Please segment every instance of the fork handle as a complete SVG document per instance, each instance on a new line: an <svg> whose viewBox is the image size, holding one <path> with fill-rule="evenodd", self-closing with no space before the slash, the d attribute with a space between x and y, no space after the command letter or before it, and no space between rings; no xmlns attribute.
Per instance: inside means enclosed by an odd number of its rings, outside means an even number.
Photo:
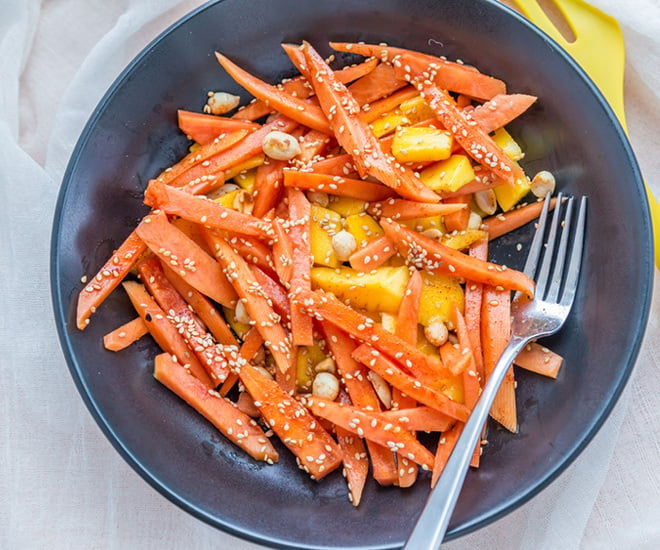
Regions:
<svg viewBox="0 0 660 550"><path fill-rule="evenodd" d="M480 397L462 431L447 463L435 487L431 492L410 536L404 546L404 550L435 549L439 547L443 539L464 481L472 455L479 439L494 399L506 373L517 355L532 338L523 338L513 335L492 371Z"/></svg>

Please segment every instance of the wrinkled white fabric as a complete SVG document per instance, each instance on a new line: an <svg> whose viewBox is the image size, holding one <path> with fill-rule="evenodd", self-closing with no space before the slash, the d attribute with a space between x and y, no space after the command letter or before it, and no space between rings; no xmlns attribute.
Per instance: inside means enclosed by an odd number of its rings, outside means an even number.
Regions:
<svg viewBox="0 0 660 550"><path fill-rule="evenodd" d="M0 525L0 548L134 549L219 548L246 550L260 547L215 530L177 508L151 488L119 457L90 417L66 369L51 314L48 267L51 223L59 185L75 141L93 108L114 79L141 48L178 18L202 3L198 0L0 0L0 305ZM660 310L656 274L656 291L646 336L632 379L607 423L577 461L549 487L521 508L482 530L447 544L448 549L650 549L660 547ZM594 4L620 20L627 46L625 96L631 140L646 179L660 197L660 157L657 153L660 113L660 7L655 0L594 0Z"/></svg>

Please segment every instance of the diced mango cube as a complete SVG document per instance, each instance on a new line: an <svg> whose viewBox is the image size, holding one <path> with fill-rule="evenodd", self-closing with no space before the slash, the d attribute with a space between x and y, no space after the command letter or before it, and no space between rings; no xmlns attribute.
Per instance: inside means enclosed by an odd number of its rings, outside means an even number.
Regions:
<svg viewBox="0 0 660 550"><path fill-rule="evenodd" d="M226 181L235 177L242 172L252 169L264 164L265 160L265 155L262 153L260 153L229 169L224 172L225 181Z"/></svg>
<svg viewBox="0 0 660 550"><path fill-rule="evenodd" d="M353 214L347 217L344 223L345 229L355 237L358 248L361 248L374 238L375 238L383 234L384 232L378 223L373 217L366 213L361 213L359 214Z"/></svg>
<svg viewBox="0 0 660 550"><path fill-rule="evenodd" d="M410 120L398 109L389 112L378 118L374 121L371 124L372 131L375 136L380 138L392 132L400 126L410 125Z"/></svg>
<svg viewBox="0 0 660 550"><path fill-rule="evenodd" d="M395 158L401 162L414 162L437 161L448 159L451 155L453 139L450 133L443 130L427 127L402 127L397 130L392 141L392 153Z"/></svg>
<svg viewBox="0 0 660 550"><path fill-rule="evenodd" d="M252 193L254 189L254 185L256 177L256 168L246 170L242 171L234 177L234 182L238 185L243 189L251 193Z"/></svg>
<svg viewBox="0 0 660 550"><path fill-rule="evenodd" d="M365 211L368 205L368 203L362 200L350 197L334 195L330 195L329 200L328 208L338 213L343 217L346 217L353 214L358 214Z"/></svg>
<svg viewBox="0 0 660 550"><path fill-rule="evenodd" d="M335 294L340 300L349 302L351 306L373 312L397 313L409 279L409 269L405 266L398 267L379 267L368 273L359 272L347 267L342 267L335 269L324 267L314 267L311 271L312 286Z"/></svg>
<svg viewBox="0 0 660 550"><path fill-rule="evenodd" d="M446 233L441 239L441 243L457 250L464 250L474 243L487 235L485 231L477 229L469 229L462 231L455 231L450 233Z"/></svg>
<svg viewBox="0 0 660 550"><path fill-rule="evenodd" d="M434 112L425 100L420 96L416 96L401 103L399 107L400 111L409 119L411 125L432 118L437 118Z"/></svg>
<svg viewBox="0 0 660 550"><path fill-rule="evenodd" d="M313 380L315 373L314 367L326 358L324 351L317 344L310 346L302 346L298 347L297 358L296 386L298 391L303 392L310 392Z"/></svg>
<svg viewBox="0 0 660 550"><path fill-rule="evenodd" d="M423 283L420 301L419 323L426 327L433 322L437 321L448 322L451 318L454 305L457 305L462 312L464 308L464 291L458 279L453 277L440 274L431 274L426 272L422 272Z"/></svg>
<svg viewBox="0 0 660 550"><path fill-rule="evenodd" d="M503 127L494 132L492 138L496 143L512 160L517 161L523 158L524 154L520 146L508 132Z"/></svg>
<svg viewBox="0 0 660 550"><path fill-rule="evenodd" d="M430 216L432 217L416 218L408 220L401 220L399 223L420 233L429 229L436 229L444 233L446 229L445 228L442 216Z"/></svg>
<svg viewBox="0 0 660 550"><path fill-rule="evenodd" d="M526 178L523 182L519 182L514 185L508 184L499 185L493 189L495 193L498 203L503 211L509 211L515 206L529 193L531 188L530 181Z"/></svg>
<svg viewBox="0 0 660 550"><path fill-rule="evenodd" d="M446 159L433 164L423 170L420 174L420 178L425 185L435 191L447 191L452 192L458 190L464 185L474 180L475 176L470 160L467 156L459 154L455 154Z"/></svg>
<svg viewBox="0 0 660 550"><path fill-rule="evenodd" d="M337 267L340 263L332 246L332 236L342 230L342 217L336 212L313 203L312 202L310 212L310 240L312 256L315 264L331 267Z"/></svg>

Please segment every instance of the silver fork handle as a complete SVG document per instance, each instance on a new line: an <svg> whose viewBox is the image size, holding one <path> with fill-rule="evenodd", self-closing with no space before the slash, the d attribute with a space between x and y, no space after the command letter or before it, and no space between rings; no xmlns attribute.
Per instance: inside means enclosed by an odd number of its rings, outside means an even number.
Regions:
<svg viewBox="0 0 660 550"><path fill-rule="evenodd" d="M469 418L435 487L431 492L410 536L404 546L404 550L432 550L439 547L444 537L464 481L473 452L481 435L483 426L486 421L494 399L506 373L517 355L532 338L512 337L492 371L480 397Z"/></svg>

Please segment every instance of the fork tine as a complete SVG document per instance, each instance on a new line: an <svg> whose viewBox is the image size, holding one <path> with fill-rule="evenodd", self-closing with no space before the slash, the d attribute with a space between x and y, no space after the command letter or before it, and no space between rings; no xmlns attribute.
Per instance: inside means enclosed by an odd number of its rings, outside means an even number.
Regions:
<svg viewBox="0 0 660 550"><path fill-rule="evenodd" d="M582 258L582 253L585 234L587 199L586 197L582 197L578 214L578 218L575 227L575 235L571 252L571 257L568 265L566 279L564 286L564 290L561 299L561 306L571 307L576 293Z"/></svg>
<svg viewBox="0 0 660 550"><path fill-rule="evenodd" d="M558 194L556 207L555 207L551 223L539 272L536 279L536 295L543 300L548 285L555 247L555 242L560 220L563 198L562 194Z"/></svg>
<svg viewBox="0 0 660 550"><path fill-rule="evenodd" d="M545 196L543 208L538 220L535 234L530 247L524 269L524 273L531 278L534 278L536 271L539 259L543 246L543 241L551 197L550 192ZM561 193L558 194L558 204L561 200Z"/></svg>
<svg viewBox="0 0 660 550"><path fill-rule="evenodd" d="M567 254L568 239L571 231L571 221L574 202L572 196L567 202L564 218L560 225L561 231L561 235L559 245L555 257L555 265L553 270L548 292L545 300L554 302L557 301L560 293L565 261Z"/></svg>

